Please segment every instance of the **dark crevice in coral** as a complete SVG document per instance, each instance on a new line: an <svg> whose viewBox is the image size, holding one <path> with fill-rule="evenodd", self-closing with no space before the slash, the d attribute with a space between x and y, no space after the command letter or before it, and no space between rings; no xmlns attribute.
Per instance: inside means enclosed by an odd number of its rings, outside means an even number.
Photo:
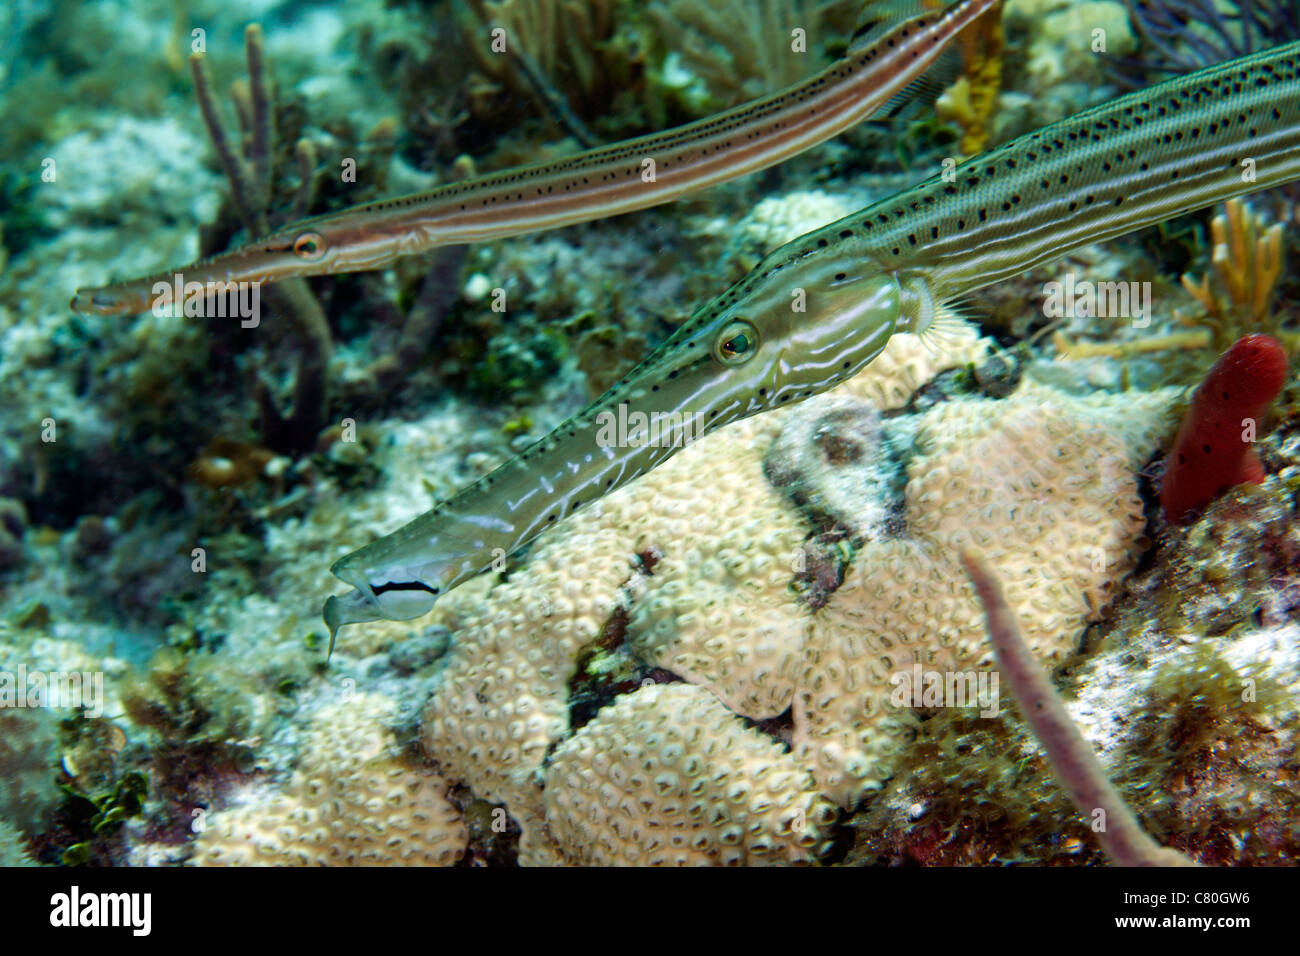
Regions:
<svg viewBox="0 0 1300 956"><path fill-rule="evenodd" d="M517 867L521 830L504 806L499 806L478 798L464 785L456 785L449 790L448 799L460 811L469 832L468 850L456 865L460 867L490 866L495 867Z"/></svg>
<svg viewBox="0 0 1300 956"><path fill-rule="evenodd" d="M783 752L790 754L794 729L793 708L788 706L782 713L772 717L756 720L742 715L738 715L744 725L758 731L781 745Z"/></svg>

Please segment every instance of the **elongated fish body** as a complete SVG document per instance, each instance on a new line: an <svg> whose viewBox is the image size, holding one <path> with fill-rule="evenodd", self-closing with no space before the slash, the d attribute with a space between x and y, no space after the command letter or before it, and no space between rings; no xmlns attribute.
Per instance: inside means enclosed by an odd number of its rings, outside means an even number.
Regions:
<svg viewBox="0 0 1300 956"><path fill-rule="evenodd" d="M948 7L907 18L877 37L871 33L852 44L846 56L806 81L712 117L671 130L584 152L550 163L512 169L424 193L371 203L298 222L268 237L177 270L106 287L79 290L71 303L75 312L111 315L144 311L154 299L156 285L172 286L177 273L218 293L232 283L280 281L285 278L378 269L401 257L448 245L479 242L603 218L666 203L693 191L775 165L848 129L879 110L929 69L950 41L998 0L959 0Z"/></svg>
<svg viewBox="0 0 1300 956"><path fill-rule="evenodd" d="M342 624L385 618L403 620L427 614L439 594L474 575L573 512L656 467L689 442L725 424L798 401L854 375L879 354L895 330L924 328L931 319L931 304L920 291L864 259L857 266L816 257L816 239L802 257L779 261L769 259L740 283L699 310L674 335L601 398L510 461L404 527L339 560L330 570L356 590L350 595L328 599L324 616L332 637ZM808 323L801 307L820 316Z"/></svg>
<svg viewBox="0 0 1300 956"><path fill-rule="evenodd" d="M1222 200L1300 178L1300 46L1299 42L1241 58L1127 96L1025 136L956 167L955 177L942 174L791 242L764 259L748 276L698 311L683 327L604 396L508 463L408 525L337 561L331 571L355 590L327 601L323 615L333 637L343 624L383 618L402 620L426 614L439 594L491 565L492 557L519 547L562 518L661 463L677 450L671 439L646 446L602 442L598 424L619 411L686 415L703 423L697 435L762 411L808 398L853 375L879 354L894 331L927 331L939 304L1095 241L1101 241Z"/></svg>

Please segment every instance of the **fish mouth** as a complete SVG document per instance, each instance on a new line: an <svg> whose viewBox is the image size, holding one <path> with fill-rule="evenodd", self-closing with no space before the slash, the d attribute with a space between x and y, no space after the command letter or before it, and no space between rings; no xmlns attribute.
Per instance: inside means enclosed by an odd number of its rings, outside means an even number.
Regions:
<svg viewBox="0 0 1300 956"><path fill-rule="evenodd" d="M338 562L330 571L354 588L348 594L328 596L322 611L322 617L330 635L327 659L331 656L339 629L348 624L366 623L379 620L409 621L429 613L441 592L440 588L417 581L392 581L374 586L357 572L338 567L343 562Z"/></svg>

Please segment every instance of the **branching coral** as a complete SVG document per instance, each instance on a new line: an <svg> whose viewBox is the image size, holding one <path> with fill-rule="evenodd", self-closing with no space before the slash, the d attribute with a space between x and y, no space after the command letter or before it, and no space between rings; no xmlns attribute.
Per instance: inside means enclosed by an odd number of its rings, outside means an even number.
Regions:
<svg viewBox="0 0 1300 956"><path fill-rule="evenodd" d="M1178 317L1186 324L1207 325L1211 331L1210 346L1222 353L1243 334L1256 331L1280 335L1280 315L1271 308L1274 290L1282 271L1283 229L1280 223L1271 224L1240 198L1225 202L1221 215L1215 216L1211 223L1212 243L1211 261L1213 273L1204 273L1199 284L1185 273L1181 280L1184 287L1197 301L1204 312L1200 318ZM1300 334L1291 333L1292 345L1300 344Z"/></svg>
<svg viewBox="0 0 1300 956"><path fill-rule="evenodd" d="M1192 295L1200 308L1188 313L1175 309L1174 320L1194 329L1116 343L1077 342L1056 331L1052 342L1063 358L1081 359L1099 356L1122 358L1137 354L1175 349L1212 349L1221 354L1241 336L1259 331L1278 337L1290 352L1300 348L1300 333L1281 329L1282 313L1273 308L1274 289L1282 273L1283 231L1281 223L1271 223L1240 198L1224 202L1223 211L1211 220L1211 271L1204 273L1198 283L1189 273L1181 277L1182 286Z"/></svg>
<svg viewBox="0 0 1300 956"><path fill-rule="evenodd" d="M1130 70L1140 67L1164 73L1185 73L1288 41L1300 33L1300 3L1295 0L1245 0L1241 2L1222 2L1218 0L1123 0L1147 51L1145 60L1126 63ZM1134 76L1128 80L1130 85L1140 85Z"/></svg>
<svg viewBox="0 0 1300 956"><path fill-rule="evenodd" d="M0 868L21 867L32 867L37 865L30 855L22 833L0 818Z"/></svg>
<svg viewBox="0 0 1300 956"><path fill-rule="evenodd" d="M251 238L269 233L275 116L260 27L251 24L244 34L249 76L248 84L236 84L231 91L243 141L236 151L220 117L203 56L197 53L190 58L196 96L210 139L229 182L233 207ZM262 435L266 444L278 450L297 453L312 446L322 426L328 405L327 368L333 345L325 315L304 279L291 279L263 289L273 308L286 319L300 348L291 413L286 416L278 409L266 382L259 382L257 396L263 414ZM313 150L308 140L300 140L297 146L300 179L293 219L305 213L313 186Z"/></svg>
<svg viewBox="0 0 1300 956"><path fill-rule="evenodd" d="M1180 523L1189 511L1200 508L1229 487L1245 482L1258 483L1264 479L1264 468L1252 448L1266 412L1281 390L1287 376L1287 356L1281 345L1269 335L1248 335L1240 339L1218 360L1197 391L1167 458L1160 496L1166 520Z"/></svg>

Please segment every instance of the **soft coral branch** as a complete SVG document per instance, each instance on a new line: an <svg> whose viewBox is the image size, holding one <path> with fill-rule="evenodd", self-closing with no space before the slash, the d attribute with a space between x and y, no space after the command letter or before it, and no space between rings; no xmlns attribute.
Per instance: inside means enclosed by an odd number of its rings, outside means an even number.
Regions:
<svg viewBox="0 0 1300 956"><path fill-rule="evenodd" d="M191 69L199 108L215 152L230 184L232 203L249 236L256 237L269 233L274 113L260 27L251 24L244 33L249 84L236 84L232 96L243 139L237 151L226 131L214 95L203 55L191 56ZM271 306L289 322L300 348L291 413L286 415L277 408L269 387L259 381L257 397L261 409L263 440L271 449L294 454L312 447L323 425L328 406L328 364L334 346L325 313L304 279L290 279L262 291ZM313 155L309 145L302 141L297 150L302 175L295 207L305 210L314 179L305 173L307 162Z"/></svg>

